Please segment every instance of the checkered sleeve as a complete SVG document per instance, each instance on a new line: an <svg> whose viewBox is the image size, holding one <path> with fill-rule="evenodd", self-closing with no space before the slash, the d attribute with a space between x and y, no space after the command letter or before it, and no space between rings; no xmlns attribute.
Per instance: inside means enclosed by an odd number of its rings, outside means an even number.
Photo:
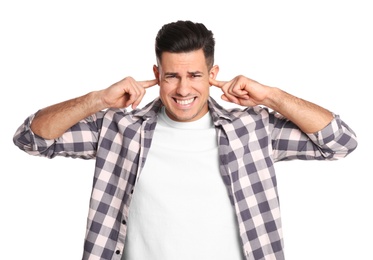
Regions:
<svg viewBox="0 0 373 260"><path fill-rule="evenodd" d="M336 160L345 157L357 148L357 140L355 132L344 122L341 119L339 115L334 115L333 119L329 124L319 131L311 134L307 134L301 131L295 124L290 121L285 119L278 115L274 115L270 120L273 124L273 129L271 133L274 159L276 161L297 159L304 160Z"/></svg>
<svg viewBox="0 0 373 260"><path fill-rule="evenodd" d="M309 134L308 136L312 142L316 144L321 152L325 158L332 160L340 159L345 157L352 152L357 148L357 137L354 131L343 121L341 119L339 115L334 115L334 119L324 128L320 131L314 134ZM322 152L327 151L324 153Z"/></svg>
<svg viewBox="0 0 373 260"><path fill-rule="evenodd" d="M95 158L96 151L100 126L104 112L99 112L80 121L69 129L59 138L50 140L41 137L32 132L30 125L36 114L30 115L16 131L13 137L13 141L16 146L30 155L52 158L59 156L87 159Z"/></svg>

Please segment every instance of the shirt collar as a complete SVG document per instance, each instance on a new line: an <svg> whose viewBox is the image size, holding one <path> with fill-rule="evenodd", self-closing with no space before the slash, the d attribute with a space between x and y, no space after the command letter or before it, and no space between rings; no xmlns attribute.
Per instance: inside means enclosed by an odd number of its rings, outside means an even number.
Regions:
<svg viewBox="0 0 373 260"><path fill-rule="evenodd" d="M219 104L210 96L208 100L209 110L213 120L215 126L226 124L225 123L234 121L237 117L232 113L226 109L224 108Z"/></svg>

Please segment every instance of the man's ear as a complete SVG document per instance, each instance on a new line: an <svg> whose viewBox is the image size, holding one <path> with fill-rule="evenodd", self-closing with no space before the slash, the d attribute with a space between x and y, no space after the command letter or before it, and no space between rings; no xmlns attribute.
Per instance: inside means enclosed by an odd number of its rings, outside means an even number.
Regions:
<svg viewBox="0 0 373 260"><path fill-rule="evenodd" d="M210 70L209 73L209 77L215 79L216 79L217 75L219 71L219 67L218 65L214 65Z"/></svg>
<svg viewBox="0 0 373 260"><path fill-rule="evenodd" d="M153 72L155 77L158 81L159 83L159 70L158 66L154 65L153 66Z"/></svg>

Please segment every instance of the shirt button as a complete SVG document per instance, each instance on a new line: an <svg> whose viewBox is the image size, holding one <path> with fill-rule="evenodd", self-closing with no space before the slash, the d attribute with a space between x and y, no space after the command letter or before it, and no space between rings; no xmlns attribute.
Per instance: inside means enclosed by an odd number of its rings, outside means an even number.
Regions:
<svg viewBox="0 0 373 260"><path fill-rule="evenodd" d="M120 250L116 250L116 252L115 252L117 255L120 254Z"/></svg>
<svg viewBox="0 0 373 260"><path fill-rule="evenodd" d="M126 220L123 219L122 222L123 226L124 225L126 224Z"/></svg>

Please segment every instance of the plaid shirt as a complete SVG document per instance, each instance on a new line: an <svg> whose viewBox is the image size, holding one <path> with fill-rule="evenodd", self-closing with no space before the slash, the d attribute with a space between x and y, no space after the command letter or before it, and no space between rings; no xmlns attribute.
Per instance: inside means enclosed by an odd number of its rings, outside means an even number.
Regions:
<svg viewBox="0 0 373 260"><path fill-rule="evenodd" d="M274 259L279 260L284 259L282 231L274 163L278 161L295 159L308 160L333 160L345 157L356 148L357 144L355 133L336 115L329 125L315 134L305 134L294 124L279 114L259 106L245 109L223 109L210 96L209 109L216 129L219 153L220 171L236 213L244 253L247 259ZM51 158L59 156L88 159L96 159L95 171L88 218L87 231L84 246L83 260L99 260L103 259L120 260L125 244L129 206L136 183L147 157L157 120L157 114L162 104L159 97L142 109L128 112L124 109L110 109L99 112L77 123L62 136L55 140L45 140L32 133L30 125L34 115L27 118L14 135L14 144L29 154Z"/></svg>

